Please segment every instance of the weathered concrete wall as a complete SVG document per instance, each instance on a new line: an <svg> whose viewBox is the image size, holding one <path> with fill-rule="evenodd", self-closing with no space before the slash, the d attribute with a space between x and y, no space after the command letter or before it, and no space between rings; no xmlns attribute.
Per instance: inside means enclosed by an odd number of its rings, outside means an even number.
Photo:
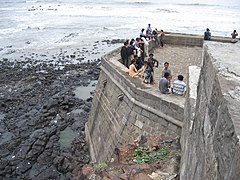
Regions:
<svg viewBox="0 0 240 180"><path fill-rule="evenodd" d="M114 150L119 144L131 141L136 136L144 133L147 134L160 134L162 133L174 137L180 136L184 110L183 107L184 103L181 97L163 95L159 92L151 88L148 88L142 84L140 79L132 78L126 73L127 68L120 63L119 49L110 53L102 59L102 69L95 93L90 117L86 126L86 136L89 144L91 157L93 161L101 162L110 160L113 154Z"/></svg>
<svg viewBox="0 0 240 180"><path fill-rule="evenodd" d="M182 151L182 157L180 175L181 180L237 180L240 176L240 146L239 142L240 124L240 110L239 112L240 102L240 47L240 43L232 44L209 42L205 42L204 47L204 51L203 66L201 70L197 88L192 85L187 97L185 107L185 115L181 139ZM192 78L192 74L197 74L195 70L190 73L190 81Z"/></svg>
<svg viewBox="0 0 240 180"><path fill-rule="evenodd" d="M202 47L204 40L203 41L203 36L188 34L184 34L176 33L166 32L165 36L164 43L169 44L175 45L188 46L197 46ZM231 38L223 37L213 37L212 36L211 41L219 42L230 43L232 42L232 40Z"/></svg>

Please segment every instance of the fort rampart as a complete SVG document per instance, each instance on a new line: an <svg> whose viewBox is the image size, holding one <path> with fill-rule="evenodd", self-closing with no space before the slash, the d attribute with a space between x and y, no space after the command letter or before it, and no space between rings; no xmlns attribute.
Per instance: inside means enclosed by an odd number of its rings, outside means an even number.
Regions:
<svg viewBox="0 0 240 180"><path fill-rule="evenodd" d="M236 110L239 105L239 82L235 82L239 77L236 69L227 76L218 73L222 66L217 67L218 62L214 57L222 58L222 62L234 56L219 56L215 51L221 52L223 46L227 46L229 52L235 53L233 45L239 48L239 44L223 43L222 42L230 42L230 39L220 38L215 39L220 42L208 42L203 44L202 36L168 34L164 42L171 44L186 46L203 46L203 67L189 67L190 72L188 80L189 86L188 96L184 99L179 99L172 95L163 95L157 90L142 84L140 80L130 77L127 73L127 69L119 62L120 58L119 49L111 52L103 57L101 71L94 97L90 116L85 128L86 136L89 146L92 160L97 162L110 161L116 147L132 140L141 134L166 134L173 138L182 136L181 141L183 150L181 168L181 179L200 179L204 175L205 179L219 179L210 177L221 177L220 179L227 179L223 177L233 177L240 172L239 167L239 142L237 125L239 124L239 111ZM230 75L235 77L229 81ZM153 42L149 49L154 48ZM224 66L225 70L229 68Z"/></svg>

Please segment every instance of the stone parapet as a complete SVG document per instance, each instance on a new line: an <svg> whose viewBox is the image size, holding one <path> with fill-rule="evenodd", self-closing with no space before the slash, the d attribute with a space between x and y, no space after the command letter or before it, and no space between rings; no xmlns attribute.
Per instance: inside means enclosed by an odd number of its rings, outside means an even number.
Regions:
<svg viewBox="0 0 240 180"><path fill-rule="evenodd" d="M218 180L225 179L232 180L239 179L240 173L240 150L239 137L240 113L239 109L240 103L240 68L240 61L235 57L239 57L240 44L231 44L211 42L205 42L204 46L203 63L197 87L197 97L196 94L196 88L190 89L186 100L185 109L185 116L183 124L183 129L181 138L182 152L182 157L180 175L181 180L193 180L214 179Z"/></svg>
<svg viewBox="0 0 240 180"><path fill-rule="evenodd" d="M204 36L189 34L176 33L166 32L164 42L167 44L177 45L186 46L195 46L202 47L204 42L203 37ZM232 39L227 37L218 37L213 36L210 41L218 42L231 43L232 41Z"/></svg>

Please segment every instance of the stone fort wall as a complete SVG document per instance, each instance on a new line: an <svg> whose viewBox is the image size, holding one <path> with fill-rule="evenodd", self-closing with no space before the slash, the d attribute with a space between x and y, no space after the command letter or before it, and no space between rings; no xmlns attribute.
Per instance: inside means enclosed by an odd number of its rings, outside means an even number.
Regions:
<svg viewBox="0 0 240 180"><path fill-rule="evenodd" d="M142 134L166 134L172 137L180 137L181 133L182 122L184 117L184 99L179 100L171 96L162 95L159 91L147 87L141 84L140 80L129 77L127 73L127 68L120 63L120 48L111 52L102 58L101 72L95 92L91 111L89 119L86 125L86 136L89 144L91 157L93 161L101 162L110 160L113 154L115 148L121 144L131 141L139 135ZM183 38L190 40L193 45L199 46L203 41L201 37L191 36L185 37ZM179 40L176 36L166 36L166 43L179 44ZM154 47L154 43L150 43L150 50Z"/></svg>
<svg viewBox="0 0 240 180"><path fill-rule="evenodd" d="M190 83L191 86L186 99L185 108L185 114L181 139L182 155L180 175L180 179L187 180L235 180L240 179L240 146L239 142L240 124L240 59L238 58L240 54L239 50L240 46L239 42L235 44L231 43L227 43L205 42L203 49L203 65L201 69L197 68L190 68L189 77L189 81L197 80L194 74L199 74L199 80L195 84Z"/></svg>
<svg viewBox="0 0 240 180"><path fill-rule="evenodd" d="M240 104L239 77L239 60L237 63L235 57L239 57L239 44L231 44L231 39L220 38L216 38L217 41L226 43L206 42L204 42L203 51L203 65L201 68L197 67L190 67L188 80L190 87L185 102L179 101L171 96L163 95L153 89L145 87L134 78L130 78L126 72L127 69L119 62L120 58L119 53L120 49L111 52L102 58L102 69L96 89L90 116L85 128L86 136L89 146L92 160L98 162L109 162L116 146L131 141L137 136L141 134L167 134L172 137L176 137L181 136L182 155L180 175L180 178L184 180L211 179L235 179L239 176L240 170L239 122L240 112L238 108ZM181 45L185 45L202 46L203 42L202 37L188 35L170 34L165 39L166 43Z"/></svg>

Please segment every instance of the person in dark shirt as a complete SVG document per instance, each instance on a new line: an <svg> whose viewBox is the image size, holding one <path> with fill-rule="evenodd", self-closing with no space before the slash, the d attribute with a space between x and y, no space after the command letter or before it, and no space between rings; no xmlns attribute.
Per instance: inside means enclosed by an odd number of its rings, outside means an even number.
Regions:
<svg viewBox="0 0 240 180"><path fill-rule="evenodd" d="M235 29L232 34L231 32L232 39L235 39L238 35L237 31Z"/></svg>
<svg viewBox="0 0 240 180"><path fill-rule="evenodd" d="M128 63L132 61L134 59L134 55L136 55L136 49L133 44L134 44L134 40L131 40L129 46L128 45L127 49Z"/></svg>
<svg viewBox="0 0 240 180"><path fill-rule="evenodd" d="M170 94L169 85L169 81L171 77L169 73L167 72L165 72L164 77L161 78L159 82L159 89L161 93L166 94Z"/></svg>
<svg viewBox="0 0 240 180"><path fill-rule="evenodd" d="M207 28L204 34L204 40L210 40L211 38L211 33L209 28Z"/></svg>
<svg viewBox="0 0 240 180"><path fill-rule="evenodd" d="M128 60L127 49L128 43L126 42L124 42L124 46L122 46L121 51L121 56L123 64L127 67L128 67Z"/></svg>
<svg viewBox="0 0 240 180"><path fill-rule="evenodd" d="M149 53L149 59L148 60L149 64L152 69L152 70L154 74L154 67L159 67L158 66L159 64L158 60L154 59L153 56L155 56L151 53L150 55ZM155 65L156 62L156 66Z"/></svg>

